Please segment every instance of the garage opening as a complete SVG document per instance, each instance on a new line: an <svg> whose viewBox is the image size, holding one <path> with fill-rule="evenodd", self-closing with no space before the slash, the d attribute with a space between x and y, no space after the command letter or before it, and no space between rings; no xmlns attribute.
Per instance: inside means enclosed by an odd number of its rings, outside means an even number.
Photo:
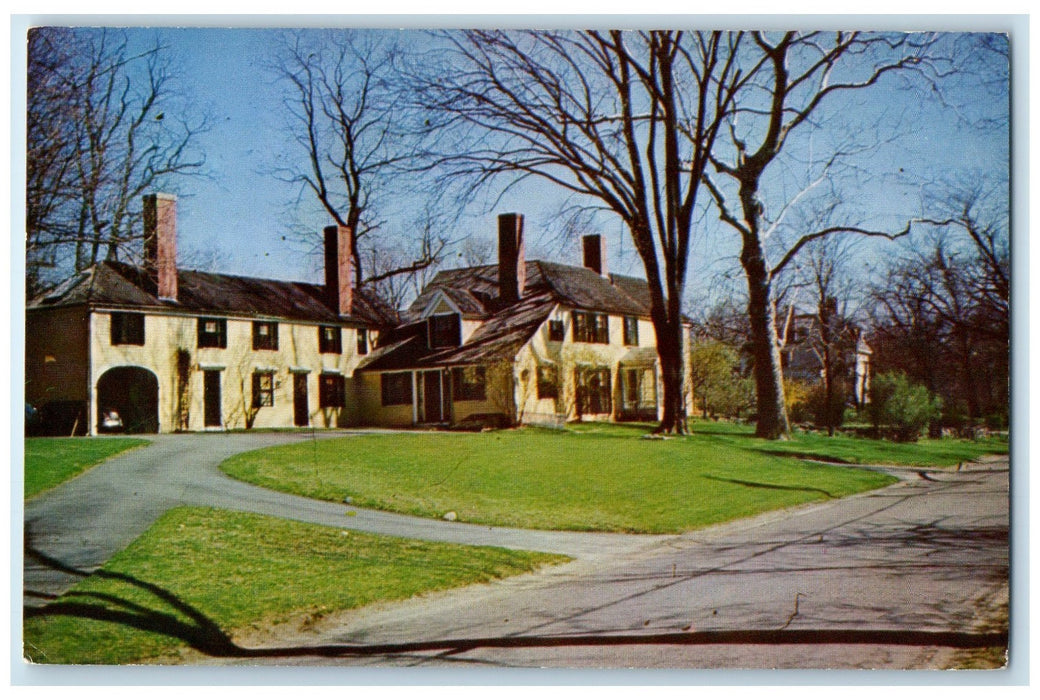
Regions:
<svg viewBox="0 0 1040 700"><path fill-rule="evenodd" d="M156 376L148 370L138 367L121 367L108 370L100 377L97 387L97 398L98 432L157 433L159 428L158 413L158 382ZM113 413L118 417L113 419Z"/></svg>

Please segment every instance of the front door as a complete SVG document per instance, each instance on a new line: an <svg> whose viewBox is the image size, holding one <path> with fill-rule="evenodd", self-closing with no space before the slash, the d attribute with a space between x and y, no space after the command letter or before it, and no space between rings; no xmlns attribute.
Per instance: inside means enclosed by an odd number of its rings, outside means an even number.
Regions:
<svg viewBox="0 0 1040 700"><path fill-rule="evenodd" d="M307 374L303 373L297 373L293 375L294 417L294 425L300 427L305 427L309 425L308 393L307 384Z"/></svg>
<svg viewBox="0 0 1040 700"><path fill-rule="evenodd" d="M221 372L217 370L204 370L204 427L221 427L222 423L221 388Z"/></svg>
<svg viewBox="0 0 1040 700"><path fill-rule="evenodd" d="M441 371L423 372L424 420L428 423L439 423L444 421L442 411Z"/></svg>

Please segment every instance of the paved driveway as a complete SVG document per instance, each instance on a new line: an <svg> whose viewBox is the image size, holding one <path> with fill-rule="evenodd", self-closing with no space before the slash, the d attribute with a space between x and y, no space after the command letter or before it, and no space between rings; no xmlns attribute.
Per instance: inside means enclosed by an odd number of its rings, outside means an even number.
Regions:
<svg viewBox="0 0 1040 700"><path fill-rule="evenodd" d="M307 632L284 631L266 642L269 658L253 655L246 663L484 667L489 666L625 668L870 668L909 669L949 667L965 650L1006 645L1008 578L1008 475L1006 463L975 466L959 473L906 471L909 480L880 491L690 533L604 559L579 561L541 573L385 607L349 613Z"/></svg>

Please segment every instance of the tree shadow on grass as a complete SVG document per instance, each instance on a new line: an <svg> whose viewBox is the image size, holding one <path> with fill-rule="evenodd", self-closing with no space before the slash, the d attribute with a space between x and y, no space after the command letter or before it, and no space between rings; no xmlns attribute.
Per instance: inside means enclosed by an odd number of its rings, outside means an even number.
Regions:
<svg viewBox="0 0 1040 700"><path fill-rule="evenodd" d="M203 612L160 586L128 575L103 570L92 573L76 569L46 555L26 544L26 557L65 573L83 577L93 576L121 582L146 592L156 599L156 604L148 606L117 595L85 592L59 598L42 608L24 607L25 619L64 616L111 623L166 636L210 657L234 659L265 659L308 657L376 657L438 652L445 656L480 649L497 649L671 645L836 645L846 644L967 648L1007 647L1008 631L982 633L885 629L767 629L715 630L668 633L623 633L564 635L536 635L454 638L378 644L330 644L247 648L236 644L226 632Z"/></svg>
<svg viewBox="0 0 1040 700"><path fill-rule="evenodd" d="M825 490L816 487L772 484L720 477L707 474L702 477L714 481L724 482L746 487L775 490L819 493L830 499L837 497Z"/></svg>

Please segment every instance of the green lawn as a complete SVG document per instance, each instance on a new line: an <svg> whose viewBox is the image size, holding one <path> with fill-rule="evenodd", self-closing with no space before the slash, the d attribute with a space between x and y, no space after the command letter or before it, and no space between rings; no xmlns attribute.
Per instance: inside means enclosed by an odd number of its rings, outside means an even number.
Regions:
<svg viewBox="0 0 1040 700"><path fill-rule="evenodd" d="M350 498L355 505L431 517L454 511L463 522L551 529L659 533L678 532L808 502L836 498L894 483L894 477L865 470L817 464L767 453L778 445L736 433L701 433L665 440L642 440L646 427L597 424L566 431L528 429L478 433L409 433L361 436L276 447L235 456L221 466L231 476L270 488L337 502Z"/></svg>
<svg viewBox="0 0 1040 700"><path fill-rule="evenodd" d="M994 437L977 440L947 438L935 440L922 439L915 443L899 443L840 435L829 437L825 434L795 432L789 441L769 441L753 437L753 426L723 422L693 421L691 425L694 436L712 441L721 448L733 447L758 451L768 454L797 456L841 463L856 464L923 466L952 466L989 454L1006 454L1008 450L1008 439Z"/></svg>
<svg viewBox="0 0 1040 700"><path fill-rule="evenodd" d="M289 620L310 622L329 614L377 602L403 599L422 593L524 573L544 565L567 561L563 556L391 538L237 512L200 508L177 508L166 513L148 531L89 578L37 614L28 613L24 628L25 656L37 663L120 664L171 656L181 649L193 648L213 656L249 657L249 653L234 642L237 633Z"/></svg>
<svg viewBox="0 0 1040 700"><path fill-rule="evenodd" d="M41 492L54 487L76 476L91 467L117 454L136 447L150 444L146 440L127 438L96 438L79 437L75 438L25 438L24 498L28 499Z"/></svg>

